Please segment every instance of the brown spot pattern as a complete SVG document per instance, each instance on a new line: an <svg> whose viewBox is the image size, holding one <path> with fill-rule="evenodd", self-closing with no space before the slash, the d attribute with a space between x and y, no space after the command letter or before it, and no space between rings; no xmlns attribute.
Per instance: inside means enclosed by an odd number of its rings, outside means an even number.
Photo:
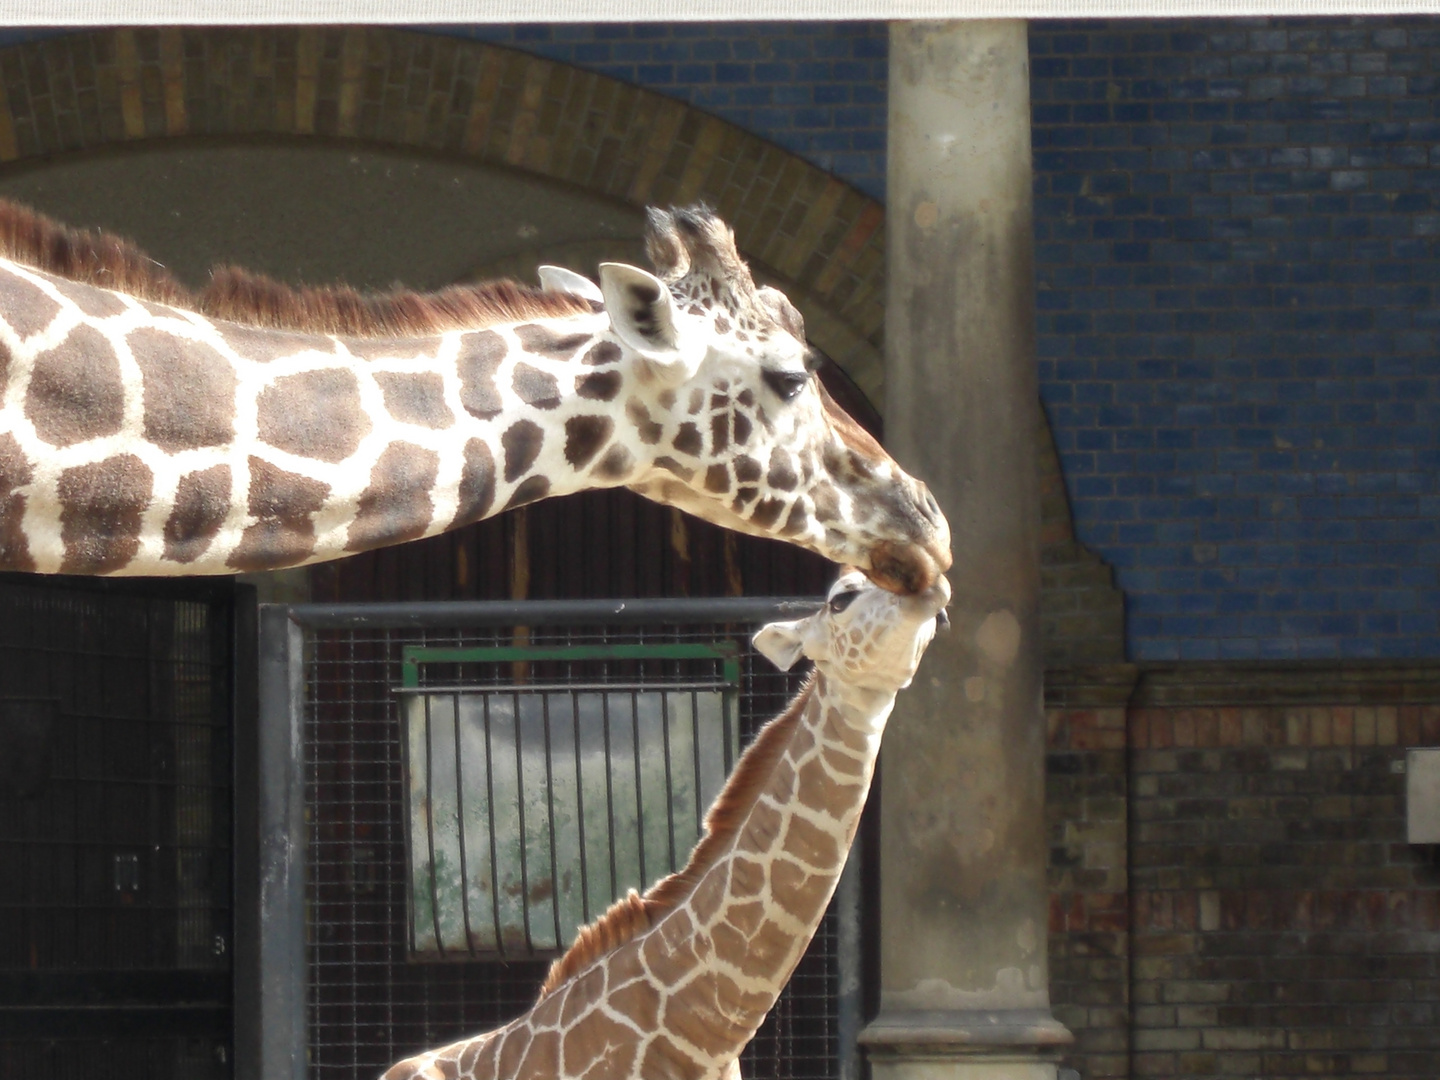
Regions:
<svg viewBox="0 0 1440 1080"><path fill-rule="evenodd" d="M577 380L576 391L579 397L589 400L606 401L613 400L618 394L623 384L623 380L619 371L611 371L588 373Z"/></svg>
<svg viewBox="0 0 1440 1080"><path fill-rule="evenodd" d="M762 467L758 460L746 455L742 455L735 460L735 472L738 483L752 484L758 481L762 474Z"/></svg>
<svg viewBox="0 0 1440 1080"><path fill-rule="evenodd" d="M610 447L594 470L593 474L606 479L618 480L628 475L633 467L634 461L633 456L627 448L621 445L615 445Z"/></svg>
<svg viewBox="0 0 1440 1080"><path fill-rule="evenodd" d="M782 448L776 447L772 454L766 482L773 488L784 491L792 491L798 484L798 476L791 455Z"/></svg>
<svg viewBox="0 0 1440 1080"><path fill-rule="evenodd" d="M578 1076L594 1062L608 1065L613 1062L606 1057L619 1053L633 1056L636 1037L633 1031L604 1015L598 1013L589 1017L584 1025L572 1029L565 1035L562 1046L564 1075L568 1077ZM606 1069L601 1075L616 1077L627 1075L624 1070L614 1071ZM615 1063L629 1065L628 1056Z"/></svg>
<svg viewBox="0 0 1440 1080"><path fill-rule="evenodd" d="M676 450L688 456L699 456L703 448L703 441L698 427L693 423L687 421L681 425L673 441L673 445Z"/></svg>
<svg viewBox="0 0 1440 1080"><path fill-rule="evenodd" d="M520 1067L519 1076L543 1078L560 1077L560 1063L561 1035L554 1031L537 1031L534 1036Z"/></svg>
<svg viewBox="0 0 1440 1080"><path fill-rule="evenodd" d="M481 420L490 420L502 411L503 403L495 383L495 376L507 350L504 340L496 332L487 330L464 336L461 341L457 367L461 382L461 404L470 414Z"/></svg>
<svg viewBox="0 0 1440 1080"><path fill-rule="evenodd" d="M85 574L105 574L121 569L131 561L139 548L142 517L152 498L153 477L148 467L135 455L119 455L99 462L69 469L61 473L58 486L62 540L65 552L60 569L62 573Z"/></svg>
<svg viewBox="0 0 1440 1080"><path fill-rule="evenodd" d="M514 334L526 352L558 360L568 360L579 347L592 339L592 335L583 332L563 334L537 324L524 324L514 328Z"/></svg>
<svg viewBox="0 0 1440 1080"><path fill-rule="evenodd" d="M672 474L688 484L693 480L695 473L694 469L684 465L669 456L660 456L655 459L654 463L656 467Z"/></svg>
<svg viewBox="0 0 1440 1080"><path fill-rule="evenodd" d="M509 1029L504 1035L499 1055L498 1068L500 1077L517 1077L520 1063L528 1047L531 1032L523 1026Z"/></svg>
<svg viewBox="0 0 1440 1080"><path fill-rule="evenodd" d="M484 518L492 507L495 491L495 472L493 456L487 444L480 439L470 439L464 448L464 461L460 483L457 512L451 527L457 526Z"/></svg>
<svg viewBox="0 0 1440 1080"><path fill-rule="evenodd" d="M219 465L208 469L190 473L182 477L177 487L174 505L163 529L164 543L163 558L180 564L191 563L204 554L218 534L230 509L232 480L230 466Z"/></svg>
<svg viewBox="0 0 1440 1080"><path fill-rule="evenodd" d="M565 426L566 434L565 457L572 467L579 469L587 465L610 438L614 428L614 421L609 416L576 416L567 420Z"/></svg>
<svg viewBox="0 0 1440 1080"><path fill-rule="evenodd" d="M17 335L23 338L45 329L61 310L61 305L45 293L36 285L9 271L0 276L0 310L4 311L4 318Z"/></svg>
<svg viewBox="0 0 1440 1080"><path fill-rule="evenodd" d="M0 569L33 572L37 567L30 552L28 538L23 530L23 518L27 503L26 496L16 493L16 489L33 481L33 470L16 439L9 433L0 434Z"/></svg>
<svg viewBox="0 0 1440 1080"><path fill-rule="evenodd" d="M240 542L227 561L228 567L243 572L278 568L302 562L313 553L316 539L313 514L321 508L329 494L329 484L283 470L259 458L251 457L249 461L250 481L247 499L249 513L259 520L245 529Z"/></svg>
<svg viewBox="0 0 1440 1080"><path fill-rule="evenodd" d="M663 1035L659 1035L648 1046L639 1067L638 1076L660 1080L699 1080L705 1071L702 1065L692 1059Z"/></svg>
<svg viewBox="0 0 1440 1080"><path fill-rule="evenodd" d="M608 1000L611 1007L647 1030L652 1029L658 1020L661 1001L659 991L646 980L639 980L609 993Z"/></svg>
<svg viewBox="0 0 1440 1080"><path fill-rule="evenodd" d="M797 500L792 505L785 522L781 529L782 535L791 536L804 532L808 526L809 522L808 512L802 500Z"/></svg>
<svg viewBox="0 0 1440 1080"><path fill-rule="evenodd" d="M544 431L540 426L529 420L521 420L510 426L501 437L504 460L504 478L507 483L512 483L527 472L538 457L544 442Z"/></svg>
<svg viewBox="0 0 1440 1080"><path fill-rule="evenodd" d="M561 400L557 380L551 375L522 361L516 364L513 370L512 381L513 390L521 400L538 409L547 410L553 409L559 405Z"/></svg>
<svg viewBox="0 0 1440 1080"><path fill-rule="evenodd" d="M730 414L726 412L720 412L712 415L711 422L712 453L718 454L724 452L729 445L730 431Z"/></svg>
<svg viewBox="0 0 1440 1080"><path fill-rule="evenodd" d="M62 277L46 274L47 281L70 302L76 306L86 317L99 319L111 317L121 314L128 310L127 305L112 291L83 283L68 280Z"/></svg>
<svg viewBox="0 0 1440 1080"><path fill-rule="evenodd" d="M747 443L752 432L752 425L748 416L743 413L735 412L733 422L733 440L738 445L743 445Z"/></svg>
<svg viewBox="0 0 1440 1080"><path fill-rule="evenodd" d="M357 376L353 372L342 369L322 369L279 378L260 392L257 404L259 435L262 441L284 451L330 463L339 463L353 454L373 426L362 406Z"/></svg>
<svg viewBox="0 0 1440 1080"><path fill-rule="evenodd" d="M75 328L60 344L37 357L25 400L25 413L41 438L52 445L61 447L118 432L123 424L124 394L118 359L108 339L94 328L82 325Z"/></svg>
<svg viewBox="0 0 1440 1080"><path fill-rule="evenodd" d="M595 344L585 355L582 359L583 364L596 366L614 363L621 359L622 353L618 345L608 341L600 341Z"/></svg>
<svg viewBox="0 0 1440 1080"><path fill-rule="evenodd" d="M704 485L707 491L717 494L726 494L730 489L730 480L728 468L724 465L716 464L707 468Z"/></svg>
<svg viewBox="0 0 1440 1080"><path fill-rule="evenodd" d="M145 437L167 453L226 444L234 437L235 393L238 381L230 362L209 346L149 328L141 328L129 333L127 340L143 378L143 422Z"/></svg>
<svg viewBox="0 0 1440 1080"><path fill-rule="evenodd" d="M808 921L818 917L829 898L833 879L827 875L809 874L794 864L778 859L772 869L772 894L780 905L794 917L802 921Z"/></svg>
<svg viewBox="0 0 1440 1080"><path fill-rule="evenodd" d="M502 510L507 511L544 498L549 494L550 486L550 481L542 476L532 476L523 481L514 491Z"/></svg>
<svg viewBox="0 0 1440 1080"><path fill-rule="evenodd" d="M750 517L751 524L763 529L768 530L774 526L787 505L782 499L766 497L757 503Z"/></svg>
<svg viewBox="0 0 1440 1080"><path fill-rule="evenodd" d="M378 372L373 375L382 392L386 409L395 420L435 430L442 430L453 425L456 419L444 399L444 384L441 375L433 372L412 373Z"/></svg>
<svg viewBox="0 0 1440 1080"><path fill-rule="evenodd" d="M213 324L219 331L223 340L242 359L258 363L269 363L276 359L314 351L332 355L336 352L333 343L328 338L279 330L258 328L217 320Z"/></svg>
<svg viewBox="0 0 1440 1080"><path fill-rule="evenodd" d="M560 1022L567 1026L572 1024L584 1013L590 1010L599 1000L605 989L605 971L599 967L594 967L588 972L575 979L565 992Z"/></svg>
<svg viewBox="0 0 1440 1080"><path fill-rule="evenodd" d="M647 408L639 399L632 397L626 402L626 414L627 418L635 428L640 441L646 445L653 445L658 443L663 433L663 427L652 420Z"/></svg>
<svg viewBox="0 0 1440 1080"><path fill-rule="evenodd" d="M397 442L389 445L381 454L372 470L369 485L360 497L356 516L348 531L346 551L359 551L389 543L398 543L421 536L434 520L434 505L431 495L439 470L440 459L438 453L411 444Z"/></svg>

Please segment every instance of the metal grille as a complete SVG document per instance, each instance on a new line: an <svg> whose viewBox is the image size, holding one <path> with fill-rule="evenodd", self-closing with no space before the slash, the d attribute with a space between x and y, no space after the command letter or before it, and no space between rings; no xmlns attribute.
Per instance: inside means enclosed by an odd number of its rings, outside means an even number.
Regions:
<svg viewBox="0 0 1440 1080"><path fill-rule="evenodd" d="M530 1007L548 964L544 960L421 964L408 961L406 809L400 694L405 649L513 647L518 638L529 647L735 642L739 669L737 713L743 741L785 706L804 673L779 673L748 649L750 627L705 621L679 626L539 626L440 631L439 629L305 629L306 665L304 730L309 815L308 964L310 1073L319 1080L369 1079L395 1059L501 1025ZM832 904L800 968L742 1060L744 1075L751 1080L831 1080L844 1072L838 1018L842 969L857 960L839 951L840 916ZM714 681L719 662L697 660L548 660L529 664L519 674L531 685ZM514 685L517 672L511 665L444 664L426 673L433 685L501 688ZM696 602L696 620L707 620L703 602Z"/></svg>
<svg viewBox="0 0 1440 1080"><path fill-rule="evenodd" d="M0 1075L147 1077L228 1075L230 975L230 605L215 587L56 581L17 577L0 579L0 866Z"/></svg>

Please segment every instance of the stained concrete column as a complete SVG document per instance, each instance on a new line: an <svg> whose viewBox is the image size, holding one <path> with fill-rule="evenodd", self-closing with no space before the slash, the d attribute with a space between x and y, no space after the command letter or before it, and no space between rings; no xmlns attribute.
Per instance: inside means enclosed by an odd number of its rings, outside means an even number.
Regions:
<svg viewBox="0 0 1440 1080"><path fill-rule="evenodd" d="M894 23L891 28L889 89L888 270L885 424L888 448L905 467L926 481L950 519L954 544L952 630L936 638L912 687L900 695L885 738L881 793L881 1002L879 1015L862 1035L877 1080L1054 1080L1056 1051L1070 1035L1050 1014L1046 952L1047 900L1044 834L1042 663L1039 633L1039 502L1034 437L1038 404L1034 349L1029 80L1026 27L1022 21Z"/></svg>

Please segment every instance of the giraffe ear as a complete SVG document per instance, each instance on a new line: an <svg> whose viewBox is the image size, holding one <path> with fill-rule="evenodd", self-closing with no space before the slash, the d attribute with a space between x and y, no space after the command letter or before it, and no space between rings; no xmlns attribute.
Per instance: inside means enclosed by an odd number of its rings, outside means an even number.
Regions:
<svg viewBox="0 0 1440 1080"><path fill-rule="evenodd" d="M543 291L567 293L598 304L604 304L604 297L598 286L588 278L574 271L553 265L540 265L537 272Z"/></svg>
<svg viewBox="0 0 1440 1080"><path fill-rule="evenodd" d="M752 640L756 649L782 671L788 671L803 656L803 620L768 624L756 633Z"/></svg>
<svg viewBox="0 0 1440 1080"><path fill-rule="evenodd" d="M618 263L601 263L599 269L600 287L612 327L623 343L649 361L663 383L677 385L693 375L703 354L691 356L695 350L682 349L678 325L677 311L668 287L656 277L637 267Z"/></svg>

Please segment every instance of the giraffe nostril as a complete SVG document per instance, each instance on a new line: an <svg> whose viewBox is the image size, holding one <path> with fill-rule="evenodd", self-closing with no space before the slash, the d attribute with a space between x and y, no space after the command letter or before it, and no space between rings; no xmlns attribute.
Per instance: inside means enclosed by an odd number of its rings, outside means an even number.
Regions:
<svg viewBox="0 0 1440 1080"><path fill-rule="evenodd" d="M937 614L935 619L938 630L947 630L951 624L947 613L943 608Z"/></svg>

